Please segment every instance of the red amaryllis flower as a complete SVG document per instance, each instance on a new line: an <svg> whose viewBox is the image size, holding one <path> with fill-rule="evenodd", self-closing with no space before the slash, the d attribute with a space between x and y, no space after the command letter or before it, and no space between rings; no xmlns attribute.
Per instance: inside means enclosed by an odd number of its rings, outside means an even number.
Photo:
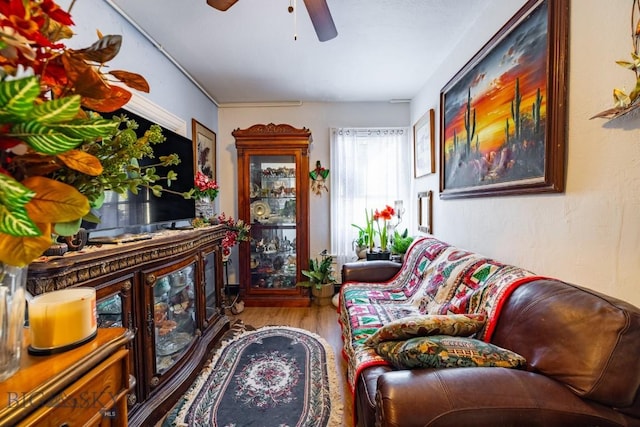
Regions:
<svg viewBox="0 0 640 427"><path fill-rule="evenodd" d="M395 214L394 208L388 205L386 205L384 210L380 211L376 209L373 215L373 219L377 222L378 232L380 236L380 245L383 252L387 250L388 241L387 230L387 221L390 221ZM382 220L382 227L380 224L380 220Z"/></svg>

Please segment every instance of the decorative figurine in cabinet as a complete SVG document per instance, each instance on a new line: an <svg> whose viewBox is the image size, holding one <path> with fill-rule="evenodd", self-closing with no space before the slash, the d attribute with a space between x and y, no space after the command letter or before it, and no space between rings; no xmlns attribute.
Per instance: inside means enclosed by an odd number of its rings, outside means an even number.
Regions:
<svg viewBox="0 0 640 427"><path fill-rule="evenodd" d="M309 166L308 149L312 139L310 131L305 128L299 129L286 124L258 124L245 129L237 129L231 133L235 137L238 160L238 188L239 218L249 218L252 225L250 241L241 243L239 261L240 289L241 297L247 306L309 306L308 289L296 286L298 282L304 280L301 271L308 268L309 250Z"/></svg>

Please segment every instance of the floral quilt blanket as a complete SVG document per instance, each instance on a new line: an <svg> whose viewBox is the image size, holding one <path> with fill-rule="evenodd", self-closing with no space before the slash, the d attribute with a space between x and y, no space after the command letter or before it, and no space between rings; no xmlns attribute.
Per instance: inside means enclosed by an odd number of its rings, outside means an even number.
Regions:
<svg viewBox="0 0 640 427"><path fill-rule="evenodd" d="M364 341L379 328L392 321L411 315L477 313L485 314L487 321L483 329L474 336L489 342L498 319L501 307L513 290L522 284L540 278L532 273L521 268L510 266L468 251L457 248L431 237L417 239L407 253L403 266L395 277L384 283L371 283L349 282L343 284L340 295L339 318L342 328L344 355L348 363L348 381L353 393L359 374L365 367L388 364L376 352L374 348L365 345Z"/></svg>

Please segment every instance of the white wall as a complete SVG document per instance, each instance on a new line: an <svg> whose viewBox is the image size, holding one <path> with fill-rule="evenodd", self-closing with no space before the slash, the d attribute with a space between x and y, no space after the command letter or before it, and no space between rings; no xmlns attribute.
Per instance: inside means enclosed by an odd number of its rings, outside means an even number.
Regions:
<svg viewBox="0 0 640 427"><path fill-rule="evenodd" d="M609 122L601 119L588 120L592 115L612 106L611 94L614 87L625 88L628 94L635 84L633 73L615 64L615 60L630 59L630 17L632 1L627 0L582 0L571 2L566 191L562 194L451 200L434 199L434 234L443 240L506 262L522 266L538 274L552 276L600 291L640 306L640 113ZM470 32L453 52L434 78L430 79L411 103L412 124L429 108L435 108L439 116L439 91L520 7L525 1L499 0L490 5L477 22L484 25L470 25ZM438 174L417 180L416 188L438 192Z"/></svg>
<svg viewBox="0 0 640 427"><path fill-rule="evenodd" d="M146 38L125 19L104 1L91 0L75 1L71 14L75 24L72 28L75 34L72 39L63 42L70 47L78 49L87 47L98 40L96 30L105 35L112 34L122 35L123 39L121 49L117 56L107 64L113 70L120 69L140 74L145 77L150 86L150 93L134 92L186 121L187 136L191 138L191 119L194 118L215 132L218 127L217 107L169 60ZM61 0L57 2L63 9L67 10L72 0Z"/></svg>
<svg viewBox="0 0 640 427"><path fill-rule="evenodd" d="M286 123L298 128L306 127L311 130L313 141L310 151L310 168L314 167L317 160L321 160L322 166L329 167L330 162L329 151L329 128L334 127L394 127L409 126L409 104L405 103L393 104L385 103L304 103L300 106L282 106L242 108L219 108L220 131L217 136L218 142L218 179L221 187L218 199L220 210L237 218L237 155L234 139L230 132L238 128L245 129L255 124ZM330 194L324 193L320 196L310 194L310 253L312 257L324 249L330 249ZM401 169L412 172L409 164ZM331 173L328 186L331 192ZM232 283L234 272L230 271Z"/></svg>

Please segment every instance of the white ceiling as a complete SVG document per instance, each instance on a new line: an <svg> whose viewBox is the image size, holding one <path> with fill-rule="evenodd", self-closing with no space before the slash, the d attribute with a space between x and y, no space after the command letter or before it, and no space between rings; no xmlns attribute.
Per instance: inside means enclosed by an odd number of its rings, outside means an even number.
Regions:
<svg viewBox="0 0 640 427"><path fill-rule="evenodd" d="M218 103L309 101L335 102L404 100L413 98L434 71L449 54L491 0L327 0L338 32L336 39L319 43L302 0L240 0L225 13L206 5L206 0L104 0L136 25L176 62ZM288 13L287 7L297 2L297 16Z"/></svg>

